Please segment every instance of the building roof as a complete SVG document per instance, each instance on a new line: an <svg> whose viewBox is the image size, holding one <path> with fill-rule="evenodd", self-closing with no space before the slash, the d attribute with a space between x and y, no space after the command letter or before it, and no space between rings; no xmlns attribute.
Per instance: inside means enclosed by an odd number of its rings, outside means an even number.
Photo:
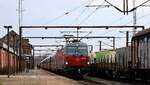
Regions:
<svg viewBox="0 0 150 85"><path fill-rule="evenodd" d="M14 40L15 42L14 37L16 39L16 43L20 43L19 42L19 40L20 36L14 31L12 29L9 33L10 37L9 39L11 43L10 42L10 46L14 47L13 46L14 42L13 44ZM30 44L28 39L23 39L22 37L22 47L32 47L31 44ZM7 33L4 37L3 36L1 41L5 43L7 43L7 38L8 34ZM18 45L20 44L16 44Z"/></svg>
<svg viewBox="0 0 150 85"><path fill-rule="evenodd" d="M15 50L19 50L16 48L19 48L20 44L19 45L20 41L19 43L20 36L14 31L12 29L9 33L10 37L9 36L10 45L9 43L10 48L13 48ZM26 52L31 53L32 47L32 45L30 44L28 39L23 39L22 37L22 42L21 47L23 50L23 52ZM8 34L7 34L1 38L0 42L0 46L7 49L7 38Z"/></svg>

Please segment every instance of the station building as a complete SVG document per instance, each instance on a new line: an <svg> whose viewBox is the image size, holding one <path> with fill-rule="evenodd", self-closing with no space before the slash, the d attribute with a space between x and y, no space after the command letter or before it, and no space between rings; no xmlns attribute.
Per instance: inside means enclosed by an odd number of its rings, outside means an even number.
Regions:
<svg viewBox="0 0 150 85"><path fill-rule="evenodd" d="M24 39L22 38L21 54L22 55L20 58L19 53L19 47L20 43L19 40L19 36L16 32L12 30L12 31L9 32L9 52L8 50L7 39L8 35L7 34L0 39L0 74L7 74L8 70L8 51L9 53L9 61L10 69L10 73L14 73L18 72L23 71L27 68L29 69L33 69L34 67L34 59L33 55L32 51L33 53L33 48L31 44L30 44L28 39Z"/></svg>

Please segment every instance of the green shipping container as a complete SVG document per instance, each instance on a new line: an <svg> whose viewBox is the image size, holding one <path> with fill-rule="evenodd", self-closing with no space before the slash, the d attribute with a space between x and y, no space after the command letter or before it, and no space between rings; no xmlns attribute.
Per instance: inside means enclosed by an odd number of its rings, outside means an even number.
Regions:
<svg viewBox="0 0 150 85"><path fill-rule="evenodd" d="M109 57L110 53L107 49L106 51L96 52L96 63L98 63L105 62L105 63L109 62Z"/></svg>

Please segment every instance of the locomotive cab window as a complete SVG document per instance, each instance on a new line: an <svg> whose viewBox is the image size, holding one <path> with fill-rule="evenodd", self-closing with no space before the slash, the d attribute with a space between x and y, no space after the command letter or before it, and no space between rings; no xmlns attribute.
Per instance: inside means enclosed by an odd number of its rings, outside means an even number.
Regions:
<svg viewBox="0 0 150 85"><path fill-rule="evenodd" d="M74 55L88 55L88 50L86 46L81 46L83 47L77 46L66 46L65 53L65 54Z"/></svg>

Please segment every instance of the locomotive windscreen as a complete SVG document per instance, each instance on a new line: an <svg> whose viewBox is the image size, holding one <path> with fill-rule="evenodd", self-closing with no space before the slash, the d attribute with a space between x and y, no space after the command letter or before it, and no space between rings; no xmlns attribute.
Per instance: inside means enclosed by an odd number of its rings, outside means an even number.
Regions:
<svg viewBox="0 0 150 85"><path fill-rule="evenodd" d="M65 54L70 55L79 55L77 56L82 55L87 56L88 54L88 48L87 44L79 42L75 42L77 43L70 43L65 46Z"/></svg>

